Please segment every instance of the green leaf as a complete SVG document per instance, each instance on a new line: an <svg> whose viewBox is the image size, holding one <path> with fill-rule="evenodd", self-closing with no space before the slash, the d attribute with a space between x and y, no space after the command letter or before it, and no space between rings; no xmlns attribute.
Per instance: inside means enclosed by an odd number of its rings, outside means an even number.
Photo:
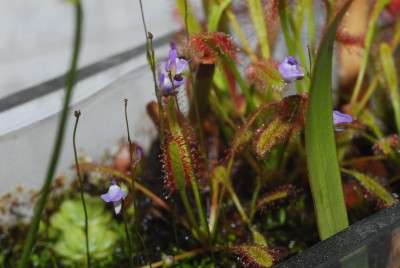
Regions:
<svg viewBox="0 0 400 268"><path fill-rule="evenodd" d="M178 10L183 22L185 22L185 18L187 15L187 29L189 33L189 34L202 32L202 30L200 24L197 19L196 19L190 6L187 0L176 0L176 3Z"/></svg>
<svg viewBox="0 0 400 268"><path fill-rule="evenodd" d="M286 9L286 1L284 0L279 0L278 5L278 9L280 20L280 22L285 41L286 45L289 55L293 55L294 57L295 53L294 43L292 40L288 24L288 17Z"/></svg>
<svg viewBox="0 0 400 268"><path fill-rule="evenodd" d="M253 25L257 33L259 44L260 42L261 51L263 58L268 59L270 58L270 51L268 41L268 35L265 18L264 15L261 0L247 0L248 5L251 19L252 19Z"/></svg>
<svg viewBox="0 0 400 268"><path fill-rule="evenodd" d="M254 227L253 226L250 230L252 234L254 243L258 245L265 246L263 247L268 247L268 244L264 236Z"/></svg>
<svg viewBox="0 0 400 268"><path fill-rule="evenodd" d="M240 256L242 260L243 264L244 264L249 267L271 267L275 262L275 255L273 251L268 249L267 247L255 244L245 244L238 246L236 250L236 254Z"/></svg>
<svg viewBox="0 0 400 268"><path fill-rule="evenodd" d="M245 122L243 126L242 126L237 130L234 138L232 144L232 148L234 152L236 152L240 150L240 149L244 147L244 145L251 141L254 136L254 129L253 131L254 124L268 113L271 113L271 111L276 105L276 103L270 103L259 106L252 114L251 113Z"/></svg>
<svg viewBox="0 0 400 268"><path fill-rule="evenodd" d="M320 238L325 239L348 227L348 221L341 182L339 167L337 159L334 133L333 126L332 103L332 91L331 87L332 79L332 67L333 45L335 38L336 31L343 17L352 1L348 1L339 12L327 29L326 33L321 42L316 59L316 63L313 70L312 79L309 92L309 104L307 112L306 129L305 135L306 141L307 163L310 183L316 214Z"/></svg>
<svg viewBox="0 0 400 268"><path fill-rule="evenodd" d="M357 79L356 84L352 96L351 100L351 104L354 104L356 102L362 83L368 62L370 50L377 23L379 15L384 8L391 0L380 0L375 2L372 12L370 16L367 34L364 42L364 46L365 50L364 50L360 68Z"/></svg>
<svg viewBox="0 0 400 268"><path fill-rule="evenodd" d="M221 2L223 3L211 5L210 8L211 9L210 14L208 18L208 24L207 28L209 32L214 32L218 31L218 26L224 11L225 11L226 8L231 4L232 0L225 0Z"/></svg>
<svg viewBox="0 0 400 268"><path fill-rule="evenodd" d="M85 228L85 217L81 199L77 198L78 199L66 200L61 204L59 211L53 214L50 219L50 223L51 227L57 230L62 230L67 229L73 226L76 226L81 228ZM112 217L110 213L104 211L104 202L98 197L94 197L89 195L85 195L85 198L88 215L88 225L93 226L98 225L105 226L109 225Z"/></svg>
<svg viewBox="0 0 400 268"><path fill-rule="evenodd" d="M398 82L397 71L393 56L392 55L392 50L388 44L384 43L380 45L380 51L381 61L387 82L388 82L390 97L391 98L394 111L396 125L398 134L400 134L400 101L399 103L400 98L398 88Z"/></svg>
<svg viewBox="0 0 400 268"><path fill-rule="evenodd" d="M257 131L257 134L253 144L253 148L257 155L260 159L264 157L273 147L282 142L287 138L288 138L291 132L293 123L288 120L282 120L282 118L278 116L269 122L265 124L265 126Z"/></svg>
<svg viewBox="0 0 400 268"><path fill-rule="evenodd" d="M383 202L384 202L385 206L389 206L393 205L396 201L396 200L391 193L387 190L373 178L357 171L344 169L345 168L341 168L341 171L356 178L362 186L366 188L371 194L375 196Z"/></svg>

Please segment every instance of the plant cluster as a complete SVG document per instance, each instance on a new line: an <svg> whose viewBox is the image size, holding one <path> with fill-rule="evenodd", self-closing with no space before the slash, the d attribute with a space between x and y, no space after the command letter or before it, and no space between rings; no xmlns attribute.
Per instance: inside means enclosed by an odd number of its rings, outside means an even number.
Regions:
<svg viewBox="0 0 400 268"><path fill-rule="evenodd" d="M45 254L58 255L64 265L121 265L155 267L228 267L239 261L246 267L269 267L346 228L357 220L396 203L399 189L400 145L400 124L398 50L400 39L399 2L395 0L365 1L365 10L369 23L360 36L345 29L351 17L362 11L349 10L353 1L321 1L250 0L234 3L230 0L203 0L203 18L199 19L188 1L176 0L177 10L183 25L183 31L171 42L169 54L163 62L153 49L153 35L147 31L141 3L149 65L153 78L148 87L154 87L156 99L147 105L147 110L158 130L158 140L151 151L159 157L145 156L140 146L131 141L128 120L128 100L124 100L128 141L114 157L111 164L80 162L75 152L76 164L80 184L81 200L65 200L47 224L55 234L55 242ZM341 59L333 70L334 50L342 55L355 54L359 64L352 77L341 74L350 67ZM117 224L104 209L98 192L106 203L113 203ZM253 40L249 41L240 21L245 21L252 28ZM88 188L94 187L96 196L82 194ZM76 112L74 140L80 112ZM340 81L332 92L332 81L336 79ZM99 173L101 184L93 185ZM317 13L324 13L319 20Z"/></svg>

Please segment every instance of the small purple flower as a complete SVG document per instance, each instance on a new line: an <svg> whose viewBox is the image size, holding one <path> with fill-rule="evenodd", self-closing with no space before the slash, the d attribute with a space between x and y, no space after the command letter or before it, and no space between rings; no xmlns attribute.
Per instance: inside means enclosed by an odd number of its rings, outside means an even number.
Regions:
<svg viewBox="0 0 400 268"><path fill-rule="evenodd" d="M334 130L337 131L342 131L346 129L346 127L344 126L338 126L337 124L345 123L349 123L352 122L352 116L347 114L340 113L339 111L334 110L333 113L333 118Z"/></svg>
<svg viewBox="0 0 400 268"><path fill-rule="evenodd" d="M159 89L161 96L167 97L168 96L173 96L172 84L170 80L164 73L160 73L159 76ZM179 93L178 92L177 88L186 83L184 79L180 81L174 80L175 93Z"/></svg>
<svg viewBox="0 0 400 268"><path fill-rule="evenodd" d="M293 57L289 56L287 56L279 63L278 70L283 77L283 81L286 83L291 83L297 80L299 80L303 79L304 75L300 70L297 62Z"/></svg>
<svg viewBox="0 0 400 268"><path fill-rule="evenodd" d="M142 147L136 144L135 143L135 148L132 155L132 165L134 166L142 159L144 155Z"/></svg>
<svg viewBox="0 0 400 268"><path fill-rule="evenodd" d="M107 193L100 196L106 202L113 202L115 212L116 212L117 215L121 211L122 205L122 199L126 194L126 192L121 189L116 183L117 182L114 181L110 182L111 185Z"/></svg>
<svg viewBox="0 0 400 268"><path fill-rule="evenodd" d="M181 74L189 63L190 61L191 60L187 61L184 59L179 59L177 56L177 50L175 49L171 49L169 52L169 59L165 66L165 70L168 74L169 72L172 74L172 78L173 76Z"/></svg>

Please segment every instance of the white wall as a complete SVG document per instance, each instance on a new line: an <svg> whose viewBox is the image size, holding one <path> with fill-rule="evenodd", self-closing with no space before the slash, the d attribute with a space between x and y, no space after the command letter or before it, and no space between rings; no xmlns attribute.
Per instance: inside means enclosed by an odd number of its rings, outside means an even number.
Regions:
<svg viewBox="0 0 400 268"><path fill-rule="evenodd" d="M4 97L17 91L40 83L63 74L67 71L71 55L74 21L73 7L70 3L60 0L42 0L38 1L22 0L0 0L0 98ZM115 54L137 46L145 42L138 0L81 0L84 8L84 30L83 47L80 59L80 66L85 66ZM148 30L152 32L155 37L160 36L178 29L178 25L172 17L172 5L175 1L161 0L143 0L144 9L146 17Z"/></svg>
<svg viewBox="0 0 400 268"><path fill-rule="evenodd" d="M64 147L56 174L67 174L74 162L71 143L74 117L73 110L79 108L82 112L77 140L81 155L89 155L98 160L106 149L112 148L125 134L123 111L123 98L129 98L130 121L132 137L147 148L155 133L154 129L146 114L145 107L148 101L155 99L152 79L147 64L145 53L81 81L75 87ZM41 83L64 74L68 70L72 48L74 19L73 6L67 2L59 0L42 0L38 1L18 0L0 0L0 99L18 91ZM14 190L17 185L21 185L26 189L41 189L53 145L64 94L62 88L56 91L0 113L0 196ZM84 30L83 45L79 63L80 67L101 61L106 58L144 44L145 40L138 0L81 0L84 8ZM143 0L148 30L157 38L177 30L180 26L172 16L172 8L174 1L160 0ZM166 57L170 46L166 44L155 51L158 57Z"/></svg>

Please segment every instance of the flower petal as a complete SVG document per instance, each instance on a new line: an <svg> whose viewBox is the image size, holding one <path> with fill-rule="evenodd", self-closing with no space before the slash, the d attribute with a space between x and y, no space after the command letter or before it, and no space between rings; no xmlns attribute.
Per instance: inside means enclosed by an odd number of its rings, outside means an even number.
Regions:
<svg viewBox="0 0 400 268"><path fill-rule="evenodd" d="M333 122L335 131L342 131L346 129L346 127L344 126L338 126L337 124L345 123L349 123L352 122L352 116L347 114L340 113L339 111L334 110L333 113Z"/></svg>
<svg viewBox="0 0 400 268"><path fill-rule="evenodd" d="M177 65L177 50L170 50L169 53L169 58L168 62L166 66L166 70L167 72L171 72L174 76L177 68L176 63Z"/></svg>
<svg viewBox="0 0 400 268"><path fill-rule="evenodd" d="M160 73L159 76L159 89L165 88L164 87L165 75L162 73Z"/></svg>
<svg viewBox="0 0 400 268"><path fill-rule="evenodd" d="M113 202L118 201L122 199L126 193L117 185L111 185L107 193L100 196L106 202Z"/></svg>
<svg viewBox="0 0 400 268"><path fill-rule="evenodd" d="M169 78L165 77L163 83L162 82L163 86L164 87L160 87L160 94L165 97L169 96L173 96L172 84ZM174 80L175 92L176 93L178 93L178 87L179 87L184 84L185 84L185 80L183 79L182 81L178 81Z"/></svg>
<svg viewBox="0 0 400 268"><path fill-rule="evenodd" d="M118 214L120 213L122 206L122 201L120 200L118 201L113 202L115 213Z"/></svg>
<svg viewBox="0 0 400 268"><path fill-rule="evenodd" d="M291 83L297 80L302 79L303 79L304 75L300 70L297 62L293 57L289 56L287 56L279 63L278 70L281 74L285 83Z"/></svg>
<svg viewBox="0 0 400 268"><path fill-rule="evenodd" d="M176 74L181 74L189 63L190 61L191 60L187 61L184 59L180 59L178 60L177 58L176 63Z"/></svg>

